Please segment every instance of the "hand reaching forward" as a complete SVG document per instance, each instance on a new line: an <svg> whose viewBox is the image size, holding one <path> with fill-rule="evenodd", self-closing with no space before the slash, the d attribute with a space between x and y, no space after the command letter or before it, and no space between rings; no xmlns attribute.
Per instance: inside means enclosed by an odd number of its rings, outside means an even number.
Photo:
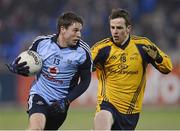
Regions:
<svg viewBox="0 0 180 131"><path fill-rule="evenodd" d="M145 52L155 61L158 63L161 63L163 59L161 55L159 53L156 47L152 45L147 45L149 46L144 46L142 47Z"/></svg>
<svg viewBox="0 0 180 131"><path fill-rule="evenodd" d="M55 114L64 113L66 112L66 110L70 103L67 99L63 99L59 100L53 100L49 102L52 102L51 106L50 104L51 109L51 113Z"/></svg>

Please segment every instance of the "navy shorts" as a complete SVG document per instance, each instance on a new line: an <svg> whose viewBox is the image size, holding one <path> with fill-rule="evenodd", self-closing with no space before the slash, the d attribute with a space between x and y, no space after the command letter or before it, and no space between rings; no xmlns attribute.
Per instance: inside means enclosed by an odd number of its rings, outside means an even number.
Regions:
<svg viewBox="0 0 180 131"><path fill-rule="evenodd" d="M139 113L133 114L123 114L118 111L111 103L104 101L103 101L100 106L101 110L106 110L112 113L114 120L114 122L111 128L111 130L135 130L139 117Z"/></svg>
<svg viewBox="0 0 180 131"><path fill-rule="evenodd" d="M36 94L32 95L30 95L28 101L28 109L27 113L29 114L29 118L33 113L43 113L46 117L46 121L45 130L56 130L62 125L65 120L67 115L67 111L64 113L60 113L55 115L51 113L50 112L51 107L50 109L50 107L44 99L40 96Z"/></svg>

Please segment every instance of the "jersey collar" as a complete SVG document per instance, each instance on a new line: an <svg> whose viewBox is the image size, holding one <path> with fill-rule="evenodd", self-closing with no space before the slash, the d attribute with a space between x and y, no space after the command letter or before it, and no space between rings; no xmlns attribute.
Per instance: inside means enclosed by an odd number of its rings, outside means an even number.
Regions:
<svg viewBox="0 0 180 131"><path fill-rule="evenodd" d="M130 40L130 34L127 39L128 40L125 40L122 44L118 45L114 43L113 38L111 38L114 44L124 50L128 45Z"/></svg>
<svg viewBox="0 0 180 131"><path fill-rule="evenodd" d="M57 44L60 49L68 48L74 50L76 50L78 46L79 40L76 46L72 47L62 47L58 44L57 40L58 36L58 34L57 34L51 38L52 41L56 44Z"/></svg>

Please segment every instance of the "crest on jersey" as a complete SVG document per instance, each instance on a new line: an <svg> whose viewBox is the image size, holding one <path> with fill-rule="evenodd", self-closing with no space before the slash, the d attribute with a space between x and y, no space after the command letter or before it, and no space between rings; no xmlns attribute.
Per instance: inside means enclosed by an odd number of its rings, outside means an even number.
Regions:
<svg viewBox="0 0 180 131"><path fill-rule="evenodd" d="M48 68L48 72L53 76L55 76L59 73L59 69L57 67L53 66L52 66Z"/></svg>
<svg viewBox="0 0 180 131"><path fill-rule="evenodd" d="M124 63L125 61L126 63L126 59L127 53L122 53L120 57L120 62Z"/></svg>

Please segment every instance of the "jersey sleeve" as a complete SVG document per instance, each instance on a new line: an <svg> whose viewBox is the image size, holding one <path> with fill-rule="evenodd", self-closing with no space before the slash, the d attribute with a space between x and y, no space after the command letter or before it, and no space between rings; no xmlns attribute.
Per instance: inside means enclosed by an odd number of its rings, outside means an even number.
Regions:
<svg viewBox="0 0 180 131"><path fill-rule="evenodd" d="M39 36L35 38L32 44L29 48L29 50L32 50L36 52L40 55L43 60L47 58L45 57L48 57L49 51L49 46L51 45L47 44L48 42L47 41L51 38L48 36Z"/></svg>
<svg viewBox="0 0 180 131"><path fill-rule="evenodd" d="M79 67L80 70L87 69L91 71L92 69L92 59L88 52L86 52L86 59L84 61Z"/></svg>
<svg viewBox="0 0 180 131"><path fill-rule="evenodd" d="M91 53L89 45L87 43L80 39L79 44L78 42L79 46L84 50L82 51L86 53L83 53L82 57L81 55L81 60L79 61L83 61L82 60L84 61L80 64L79 69L82 69L80 70L85 69L89 69L90 72L92 72L92 68L93 62Z"/></svg>
<svg viewBox="0 0 180 131"><path fill-rule="evenodd" d="M104 65L106 61L110 54L111 46L107 45L104 43L99 42L101 43L97 43L91 48L91 52L93 61L93 71L97 70L95 69L98 68L102 68Z"/></svg>
<svg viewBox="0 0 180 131"><path fill-rule="evenodd" d="M163 59L161 63L153 62L155 63L153 63L156 68L157 69L161 72L165 74L169 73L170 71L171 73L173 66L172 68L172 63L170 57L161 50L156 46L156 47L158 50L160 55L161 55Z"/></svg>

